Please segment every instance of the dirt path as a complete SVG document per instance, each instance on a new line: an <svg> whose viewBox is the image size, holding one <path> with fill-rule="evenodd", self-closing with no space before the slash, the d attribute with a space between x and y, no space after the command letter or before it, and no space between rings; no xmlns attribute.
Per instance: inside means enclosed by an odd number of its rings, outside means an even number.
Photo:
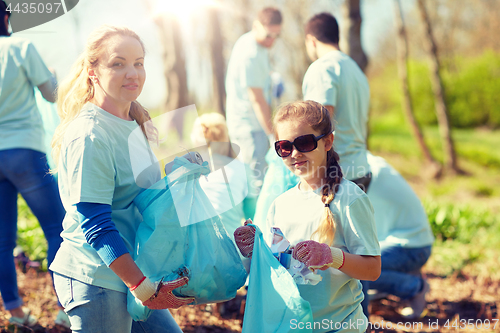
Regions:
<svg viewBox="0 0 500 333"><path fill-rule="evenodd" d="M432 288L427 297L429 303L424 317L417 321L405 321L397 313L405 306L395 296L372 302L371 328L368 332L500 332L500 283L472 278L444 277L437 276L427 273L427 278ZM50 279L47 274L29 271L25 274L19 272L19 280L20 290L27 305L39 319L39 325L32 330L20 329L16 330L12 327L8 327L8 316L0 304L0 333L11 332L36 332L65 333L70 331L55 327L53 321L57 312L54 292L52 290ZM241 320L224 318L216 315L215 306L188 306L171 312L185 333L232 333L241 332ZM239 304L232 304L234 310L238 309ZM489 320L490 329L486 328Z"/></svg>

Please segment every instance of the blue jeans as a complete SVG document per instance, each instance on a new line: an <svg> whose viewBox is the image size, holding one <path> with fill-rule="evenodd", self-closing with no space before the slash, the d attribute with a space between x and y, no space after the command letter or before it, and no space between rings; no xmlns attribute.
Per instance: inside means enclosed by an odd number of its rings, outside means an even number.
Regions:
<svg viewBox="0 0 500 333"><path fill-rule="evenodd" d="M367 293L369 289L375 289L379 292L382 292L397 296L402 299L409 299L416 295L423 287L423 281L421 276L415 274L427 261L431 253L431 246L416 248L406 248L399 246L393 246L382 249L381 254L381 276L375 281L361 281L363 286L363 291L365 298L362 303L363 311L368 319L368 304L369 302Z"/></svg>
<svg viewBox="0 0 500 333"><path fill-rule="evenodd" d="M163 332L174 333L183 333L168 310L154 310L148 320L141 322L134 322L127 311L127 294L120 292L87 284L71 278L55 273L54 274L54 281L57 294L69 317L72 331L82 333L123 333L127 332L138 333L159 333Z"/></svg>
<svg viewBox="0 0 500 333"><path fill-rule="evenodd" d="M231 142L237 145L240 150L238 155L238 159L249 165L254 174L256 183L256 188L259 193L262 186L265 174L267 170L267 163L265 158L270 146L269 139L264 131L260 131L258 132L253 132L246 134L236 134L230 135Z"/></svg>
<svg viewBox="0 0 500 333"><path fill-rule="evenodd" d="M62 240L60 234L62 230L62 223L65 213L60 197L56 181L50 173L45 154L29 149L10 149L8 150L0 150L0 274L0 290L6 311L22 306L23 302L18 293L17 279L13 254L17 237L17 206L18 192L22 195L31 210L38 220L48 243L48 250L47 257L49 265L53 260Z"/></svg>

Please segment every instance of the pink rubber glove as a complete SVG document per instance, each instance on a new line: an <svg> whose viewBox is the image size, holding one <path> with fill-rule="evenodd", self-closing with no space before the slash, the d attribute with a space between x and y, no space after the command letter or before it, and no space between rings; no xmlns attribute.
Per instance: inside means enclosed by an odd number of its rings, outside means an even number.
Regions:
<svg viewBox="0 0 500 333"><path fill-rule="evenodd" d="M166 282L160 282L161 286L158 290L158 284L155 284L156 288L156 292L152 294L149 298L142 302L143 305L149 308L154 310L159 309L176 309L184 305L186 305L194 301L194 297L178 297L173 294L172 290L182 286L188 283L189 279L188 277L182 277L175 280Z"/></svg>
<svg viewBox="0 0 500 333"><path fill-rule="evenodd" d="M293 250L292 255L293 258L303 263L308 267L314 269L327 270L330 266L339 269L343 266L345 257L343 251L337 248L331 248L326 244L317 242L312 240L304 241L298 243Z"/></svg>
<svg viewBox="0 0 500 333"><path fill-rule="evenodd" d="M234 238L238 248L241 254L246 258L251 258L253 253L253 249L255 236L255 228L246 224L252 223L252 219L248 219L244 224L244 226L239 227L235 230L234 234Z"/></svg>

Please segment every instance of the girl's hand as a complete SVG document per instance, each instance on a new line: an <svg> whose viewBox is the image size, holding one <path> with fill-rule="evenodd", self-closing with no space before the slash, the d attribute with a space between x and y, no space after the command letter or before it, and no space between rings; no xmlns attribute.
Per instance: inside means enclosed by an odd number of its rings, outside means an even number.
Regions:
<svg viewBox="0 0 500 333"><path fill-rule="evenodd" d="M253 253L253 249L255 236L255 228L246 224L252 223L251 219L248 219L243 226L237 228L234 233L234 238L237 246L239 250L243 257L247 258L251 258Z"/></svg>
<svg viewBox="0 0 500 333"><path fill-rule="evenodd" d="M293 258L303 263L308 267L312 269L316 269L325 270L330 267L339 269L343 266L345 258L343 251L334 247L330 248L327 244L317 242L312 240L304 241L298 243L293 250L292 255Z"/></svg>

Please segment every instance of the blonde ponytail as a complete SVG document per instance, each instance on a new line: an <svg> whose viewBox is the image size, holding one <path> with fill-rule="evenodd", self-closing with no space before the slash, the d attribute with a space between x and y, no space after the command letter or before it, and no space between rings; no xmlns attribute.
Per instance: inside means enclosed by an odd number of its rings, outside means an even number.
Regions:
<svg viewBox="0 0 500 333"><path fill-rule="evenodd" d="M71 121L77 117L83 105L92 99L94 95L94 89L90 79L87 73L88 66L85 62L85 54L81 54L73 66L67 79L60 84L58 88L57 108L59 117L61 122L55 131L52 141L52 156L57 166L59 159L62 140L66 129ZM53 172L57 172L57 167L53 171Z"/></svg>
<svg viewBox="0 0 500 333"><path fill-rule="evenodd" d="M335 220L332 212L330 206L338 190L339 185L343 177L341 169L338 163L339 157L332 147L327 153L327 164L326 179L327 183L323 186L321 199L325 206L324 210L325 210L323 218L320 225L316 231L311 235L311 239L317 234L319 237L319 242L332 246L336 230Z"/></svg>

